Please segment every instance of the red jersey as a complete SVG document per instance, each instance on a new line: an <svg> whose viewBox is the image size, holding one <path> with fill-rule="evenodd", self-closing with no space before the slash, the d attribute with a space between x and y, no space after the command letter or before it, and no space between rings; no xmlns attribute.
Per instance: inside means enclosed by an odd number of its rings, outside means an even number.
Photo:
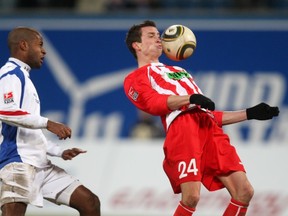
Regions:
<svg viewBox="0 0 288 216"><path fill-rule="evenodd" d="M171 95L183 95L202 94L201 90L195 83L193 78L187 71L180 67L174 66L167 66L161 63L152 63L137 69L128 75L124 81L124 89L127 96L136 107L150 114L162 116L161 117L164 128L168 131L163 148L165 156L163 163L163 168L169 179L175 193L181 193L180 184L191 181L201 181L205 186L210 191L219 189L225 187L216 176L225 175L232 171L245 171L234 147L230 144L228 136L222 132L222 116L223 112L217 111L212 112L205 109L201 109L198 105L190 104L173 111L168 109L167 102L167 98Z"/></svg>
<svg viewBox="0 0 288 216"><path fill-rule="evenodd" d="M167 66L161 63L151 63L135 70L126 77L124 81L124 87L125 93L132 103L138 108L150 114L161 116L162 122L166 131L168 129L171 123L180 113L196 107L198 105L192 104L181 107L179 110L170 111L167 105L167 98L171 95L183 95L202 94L202 92L195 82L192 76L183 68L176 66ZM219 126L221 126L222 119L222 112L211 112L205 109L201 109L208 113L211 117L215 119Z"/></svg>

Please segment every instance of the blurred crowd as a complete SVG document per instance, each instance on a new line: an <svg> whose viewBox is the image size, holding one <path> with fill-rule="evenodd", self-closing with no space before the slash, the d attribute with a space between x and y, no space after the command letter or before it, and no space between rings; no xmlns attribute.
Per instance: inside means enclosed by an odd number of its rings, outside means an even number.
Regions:
<svg viewBox="0 0 288 216"><path fill-rule="evenodd" d="M24 11L28 9L32 9L36 8L41 9L61 9L78 11L87 12L110 12L130 10L136 10L150 11L162 9L239 9L237 10L246 9L262 9L271 10L275 9L277 10L288 9L288 0L0 0L0 5L1 11L15 10Z"/></svg>
<svg viewBox="0 0 288 216"><path fill-rule="evenodd" d="M49 8L59 8L63 7L68 8L75 8L77 0L0 0L0 5L2 9L4 8L9 9L13 9L38 8L42 7Z"/></svg>
<svg viewBox="0 0 288 216"><path fill-rule="evenodd" d="M181 8L185 9L190 8L281 8L286 5L288 7L288 0L108 0L106 6L109 10L116 10L119 8L147 8L151 9L156 8Z"/></svg>

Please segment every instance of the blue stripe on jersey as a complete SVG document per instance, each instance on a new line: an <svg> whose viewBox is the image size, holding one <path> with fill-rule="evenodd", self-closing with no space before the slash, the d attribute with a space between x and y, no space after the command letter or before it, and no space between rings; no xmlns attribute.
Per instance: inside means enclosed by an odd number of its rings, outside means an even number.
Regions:
<svg viewBox="0 0 288 216"><path fill-rule="evenodd" d="M0 169L9 163L14 162L22 162L17 150L17 127L9 125L3 122L2 121L2 126L1 133L3 137L3 141L0 145ZM23 73L24 72L20 70L20 66L18 64L17 67L13 70L8 72L0 77L0 79L8 75L16 75L19 79L21 83L21 92L20 105L20 109L22 106L24 94L25 80L25 78Z"/></svg>
<svg viewBox="0 0 288 216"><path fill-rule="evenodd" d="M13 69L13 70L6 73L1 76L0 79L1 79L6 76L9 75L16 75L19 79L21 83L21 92L20 105L20 109L22 106L24 94L25 81L25 77L22 70L21 70L19 65L16 63L12 61L9 61L12 63L16 65L17 67Z"/></svg>
<svg viewBox="0 0 288 216"><path fill-rule="evenodd" d="M1 132L4 138L0 146L0 169L9 163L14 162L22 162L22 161L18 153L17 148L16 140L17 134L17 127L8 125L9 124L3 123L2 124L2 128Z"/></svg>

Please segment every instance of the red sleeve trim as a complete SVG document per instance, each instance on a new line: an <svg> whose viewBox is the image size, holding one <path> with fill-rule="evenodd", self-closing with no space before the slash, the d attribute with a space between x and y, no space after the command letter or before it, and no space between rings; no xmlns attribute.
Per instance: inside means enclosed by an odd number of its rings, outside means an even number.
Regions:
<svg viewBox="0 0 288 216"><path fill-rule="evenodd" d="M22 111L0 111L0 115L11 116L18 116L30 114L30 113Z"/></svg>
<svg viewBox="0 0 288 216"><path fill-rule="evenodd" d="M221 111L213 111L213 113L215 120L220 128L221 126L222 128L222 122L223 112Z"/></svg>

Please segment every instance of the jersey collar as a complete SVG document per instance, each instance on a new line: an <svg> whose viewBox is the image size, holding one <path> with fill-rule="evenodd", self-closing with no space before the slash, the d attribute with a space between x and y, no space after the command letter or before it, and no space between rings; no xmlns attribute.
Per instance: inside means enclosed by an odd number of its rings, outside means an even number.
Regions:
<svg viewBox="0 0 288 216"><path fill-rule="evenodd" d="M154 62L156 63L150 63L151 66L164 66L164 64L159 62Z"/></svg>
<svg viewBox="0 0 288 216"><path fill-rule="evenodd" d="M18 59L11 57L8 59L8 61L17 65L24 69L25 71L29 73L31 69L31 67L27 64Z"/></svg>

